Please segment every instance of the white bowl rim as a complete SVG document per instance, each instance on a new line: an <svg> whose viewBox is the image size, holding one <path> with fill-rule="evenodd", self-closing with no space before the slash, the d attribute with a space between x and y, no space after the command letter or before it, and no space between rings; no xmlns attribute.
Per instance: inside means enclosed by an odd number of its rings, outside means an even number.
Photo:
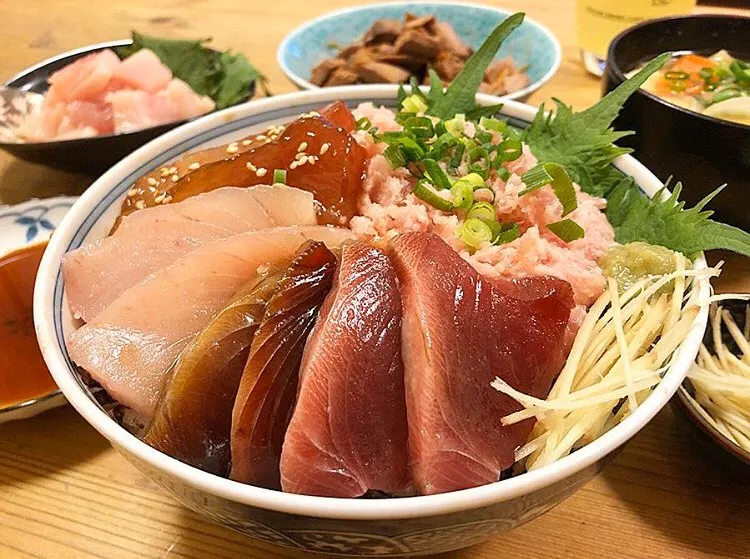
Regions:
<svg viewBox="0 0 750 559"><path fill-rule="evenodd" d="M707 323L708 313L707 305L701 310L677 353L674 363L655 390L631 416L593 442L546 467L487 485L438 495L385 499L346 499L290 494L243 484L204 472L159 452L126 431L97 406L81 387L67 363L55 336L53 322L53 295L60 268L60 261L76 228L89 214L103 193L125 177L145 159L149 159L181 141L236 119L314 102L321 106L333 100L363 102L369 99L396 98L397 88L391 84L329 88L296 92L250 102L210 114L172 130L143 146L114 166L91 185L66 215L49 244L42 261L35 286L34 305L35 328L44 358L55 380L69 401L84 418L116 447L191 487L231 501L263 509L309 517L358 520L395 519L441 515L482 507L516 498L558 482L590 466L625 443L661 410L679 387L697 353ZM647 194L652 195L664 185L634 157L623 155L614 162L616 167L633 178ZM483 105L504 103L503 113L507 116L530 122L539 109L514 101L504 101L494 96L479 94L476 99ZM702 301L707 301L710 291L709 282L701 280L700 295ZM706 267L702 256L695 261L698 266Z"/></svg>
<svg viewBox="0 0 750 559"><path fill-rule="evenodd" d="M476 8L499 13L507 17L516 12L499 7L471 2L458 2L450 0L418 0L411 2L380 2L345 8L327 12L294 28L285 36L277 49L276 57L278 65L289 80L301 88L307 90L322 89L291 70L284 59L284 55L288 48L289 43L298 35L304 31L330 18L350 13L354 13L380 6L408 7L425 4L437 4ZM554 60L551 68L539 79L520 90L501 96L505 100L518 99L527 96L541 87L551 79L559 69L562 61L562 48L559 41L549 28L532 18L525 16L524 21L536 27L541 31L551 40L554 50Z"/></svg>

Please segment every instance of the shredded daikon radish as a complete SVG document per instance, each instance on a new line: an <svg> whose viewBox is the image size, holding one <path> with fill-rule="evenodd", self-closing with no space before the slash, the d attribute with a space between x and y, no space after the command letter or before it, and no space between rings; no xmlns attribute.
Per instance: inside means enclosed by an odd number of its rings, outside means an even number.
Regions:
<svg viewBox="0 0 750 559"><path fill-rule="evenodd" d="M698 279L707 279L719 275L719 268L694 269L683 255L675 253L675 272L641 279L623 293L619 293L615 281L608 281L608 288L591 307L581 325L565 365L545 401L522 393L498 378L491 384L494 388L518 401L524 409L502 418L502 424L509 425L531 418L537 419L528 442L515 451L516 462L525 461L526 470L533 470L555 461L597 438L627 417L650 395L670 366L675 352L689 332L698 313L708 302L700 299ZM737 430L742 423L733 414L724 431Z"/></svg>
<svg viewBox="0 0 750 559"><path fill-rule="evenodd" d="M745 308L745 323L742 331L729 312L721 307L714 308L711 313L712 335L715 354L711 354L705 346L701 347L697 360L689 372L688 377L694 389L694 396L683 388L682 392L688 402L705 420L728 440L746 451L750 452L750 326L750 305ZM730 335L740 352L739 356L732 353L724 343L722 337L723 328ZM748 299L748 295L725 295L722 299Z"/></svg>

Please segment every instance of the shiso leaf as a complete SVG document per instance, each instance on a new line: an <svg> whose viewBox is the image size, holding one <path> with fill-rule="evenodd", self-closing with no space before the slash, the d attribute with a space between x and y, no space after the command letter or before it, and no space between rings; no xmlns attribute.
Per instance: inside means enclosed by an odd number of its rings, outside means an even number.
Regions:
<svg viewBox="0 0 750 559"><path fill-rule="evenodd" d="M711 211L702 211L706 204L718 191L713 193L692 209L684 209L684 202L678 202L681 187L677 185L673 194L667 198L662 191L650 199L639 189L631 178L627 177L610 164L615 158L633 150L616 146L615 141L633 133L613 131L611 125L627 98L640 88L647 78L661 67L673 55L666 53L648 63L644 68L590 108L578 113L573 113L572 108L556 99L557 111L553 114L546 114L542 105L531 125L524 133L524 139L540 163L551 162L561 164L584 192L607 199L606 214L615 231L615 239L621 243L639 240L681 252L689 256L704 250L728 249L750 257L750 234L738 228L710 220Z"/></svg>
<svg viewBox="0 0 750 559"><path fill-rule="evenodd" d="M494 58L503 42L523 21L525 14L517 13L510 16L497 26L479 48L469 59L462 70L445 92L435 83L435 77L431 75L431 83L428 114L435 116L444 120L452 118L457 114L466 114L476 107L476 94L483 79L484 73Z"/></svg>
<svg viewBox="0 0 750 559"><path fill-rule="evenodd" d="M141 49L146 48L153 51L172 72L174 76L186 82L197 94L210 96L214 101L217 109L228 107L247 99L252 81L257 81L268 95L264 76L253 67L244 55L215 51L205 46L211 39L184 40L166 39L149 36L133 31L132 36L133 44L118 48L117 53L122 58L129 56Z"/></svg>

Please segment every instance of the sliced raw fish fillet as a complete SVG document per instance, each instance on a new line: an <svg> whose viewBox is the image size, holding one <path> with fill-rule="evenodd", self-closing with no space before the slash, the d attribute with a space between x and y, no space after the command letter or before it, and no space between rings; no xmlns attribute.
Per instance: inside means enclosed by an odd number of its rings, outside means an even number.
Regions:
<svg viewBox="0 0 750 559"><path fill-rule="evenodd" d="M280 488L279 461L285 432L294 406L297 390L299 369L306 340L333 281L336 259L331 251L320 242L308 244L300 250L267 305L265 314L253 340L248 360L241 379L232 415L231 444L232 467L231 478L245 483L276 489Z"/></svg>
<svg viewBox="0 0 750 559"><path fill-rule="evenodd" d="M436 235L425 233L409 233L398 236L391 245L403 297L403 352L409 436L409 459L415 485L421 494L431 494L468 488L497 481L501 472L513 464L515 448L525 443L533 426L532 420L509 426L501 426L501 418L521 408L519 404L489 386L496 376L501 378L517 389L540 398L546 396L568 353L565 333L571 310L574 306L572 290L568 283L552 277L531 277L514 281L494 281L483 277Z"/></svg>
<svg viewBox="0 0 750 559"><path fill-rule="evenodd" d="M139 90L122 89L108 93L105 99L112 107L116 133L125 133L174 121L179 119L176 107L169 99L158 94L154 94Z"/></svg>
<svg viewBox="0 0 750 559"><path fill-rule="evenodd" d="M191 198L179 203L162 205L144 209L127 216L113 235L82 247L65 255L62 266L68 300L72 312L87 321L91 320L125 291L143 279L149 274L170 264L183 255L209 242L249 231L292 225L313 225L317 222L313 197L309 192L281 185L262 185L251 189L227 187Z"/></svg>
<svg viewBox="0 0 750 559"><path fill-rule="evenodd" d="M141 49L123 60L115 69L112 78L123 88L129 88L154 93L167 87L172 77L172 73L168 67L163 64L158 56L152 51L148 49Z"/></svg>
<svg viewBox="0 0 750 559"><path fill-rule="evenodd" d="M164 453L203 470L225 477L229 475L230 461L230 432L233 406L253 338L263 316L268 300L275 291L282 274L273 273L266 276L260 276L251 281L251 285L241 288L242 293L235 295L232 300L182 352L171 369L152 422L144 438L145 442Z"/></svg>
<svg viewBox="0 0 750 559"><path fill-rule="evenodd" d="M281 485L285 492L334 497L359 497L371 489L392 494L404 493L409 485L407 462L407 425L401 345L402 309L395 269L385 253L372 245L360 242L344 245L333 289L327 298L307 343L300 373L300 389L292 418L285 437L281 457Z"/></svg>
<svg viewBox="0 0 750 559"><path fill-rule="evenodd" d="M133 410L146 425L151 420L166 371L185 346L225 305L235 292L261 269L287 261L306 240L320 240L333 248L353 235L348 230L323 226L302 226L270 229L245 233L210 243L188 253L170 265L157 271L126 291L94 319L80 328L70 336L67 345L71 358L82 367L121 404Z"/></svg>
<svg viewBox="0 0 750 559"><path fill-rule="evenodd" d="M50 76L48 80L51 85L47 95L52 101L88 101L99 100L107 89L114 73L122 62L110 48L101 51L88 55L62 68Z"/></svg>
<svg viewBox="0 0 750 559"><path fill-rule="evenodd" d="M198 95L187 83L177 78L173 78L159 94L169 100L174 106L179 119L185 119L194 117L212 111L215 107L215 103L210 97L202 95Z"/></svg>

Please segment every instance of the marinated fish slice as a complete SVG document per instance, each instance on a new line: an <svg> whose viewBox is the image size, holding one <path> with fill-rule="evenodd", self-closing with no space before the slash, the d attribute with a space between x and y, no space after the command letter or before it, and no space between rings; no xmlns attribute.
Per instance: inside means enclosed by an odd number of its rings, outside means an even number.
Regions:
<svg viewBox="0 0 750 559"><path fill-rule="evenodd" d="M133 195L126 198L123 202L121 214L116 221L114 229L118 228L122 217L135 212L144 207L151 207L163 203L167 190L172 187L173 182L210 163L234 159L238 155L264 145L279 135L278 131L273 127L258 134L251 135L230 143L189 154L167 166L156 169L138 179L131 190ZM336 126L341 127L349 133L355 129L355 119L345 103L336 101L318 111L321 117Z"/></svg>
<svg viewBox="0 0 750 559"><path fill-rule="evenodd" d="M384 252L368 244L360 242L344 245L333 288L326 299L306 346L300 374L300 387L294 412L284 440L280 466L282 487L285 492L334 497L358 497L373 489L392 494L404 493L409 483L407 464L407 423L401 350L401 328L402 306L394 267Z"/></svg>
<svg viewBox="0 0 750 559"><path fill-rule="evenodd" d="M403 352L408 423L410 465L417 490L422 494L434 494L477 486L496 481L503 470L512 465L515 448L525 443L534 422L530 421L507 427L501 425L500 418L521 408L513 399L499 396L489 384L498 376L522 392L544 398L564 362L568 350L565 333L573 303L572 289L568 283L551 277L530 277L515 282L491 281L481 276L439 237L424 232L399 235L390 245L400 282L404 308L403 327Z"/></svg>
<svg viewBox="0 0 750 559"><path fill-rule="evenodd" d="M307 115L291 123L272 141L238 155L232 159L207 164L181 178L168 189L169 194L176 202L229 184L241 187L248 187L267 182L275 169L286 170L286 184L312 192L318 204L319 216L322 223L344 225L355 213L367 159L366 152L347 131L334 125L322 117Z"/></svg>
<svg viewBox="0 0 750 559"><path fill-rule="evenodd" d="M232 416L231 448L232 460L231 479L274 489L280 488L279 460L285 432L293 409L297 391L299 367L306 339L325 297L332 285L336 258L322 243L316 242L303 248L290 267L268 304L261 324L252 343L250 355L241 380Z"/></svg>
<svg viewBox="0 0 750 559"><path fill-rule="evenodd" d="M276 288L281 275L274 274L255 278L247 293L234 298L182 352L171 369L153 420L144 439L151 446L175 458L206 471L223 476L229 475L230 459L230 435L232 408L253 337L261 320L267 301Z"/></svg>
<svg viewBox="0 0 750 559"><path fill-rule="evenodd" d="M170 264L185 254L209 242L245 232L280 226L313 225L317 222L312 195L304 191L280 185L270 186L264 185L253 189L223 188L178 203L148 208L127 217L113 235L66 254L62 266L68 300L71 310L86 321L90 321L120 295L151 273Z"/></svg>
<svg viewBox="0 0 750 559"><path fill-rule="evenodd" d="M170 265L155 272L125 292L94 319L73 333L67 343L71 358L82 367L122 405L131 409L147 425L151 420L166 371L189 341L208 324L215 314L223 308L238 288L247 282L261 269L289 260L301 244L308 240L320 240L333 248L353 235L349 230L324 226L304 226L270 229L245 233L210 243L188 253Z"/></svg>

